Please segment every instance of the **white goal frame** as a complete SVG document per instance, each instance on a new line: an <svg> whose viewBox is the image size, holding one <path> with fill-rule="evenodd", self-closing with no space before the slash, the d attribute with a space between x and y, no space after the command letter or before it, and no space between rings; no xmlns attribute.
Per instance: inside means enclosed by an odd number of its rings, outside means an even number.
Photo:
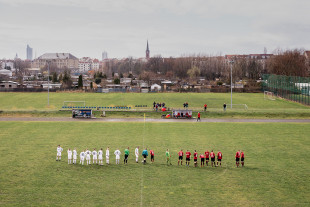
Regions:
<svg viewBox="0 0 310 207"><path fill-rule="evenodd" d="M277 100L273 97L275 97L274 93L269 91L264 91L264 99L273 100L271 101Z"/></svg>
<svg viewBox="0 0 310 207"><path fill-rule="evenodd" d="M85 101L64 101L63 104L64 107L66 103L83 103L85 108Z"/></svg>
<svg viewBox="0 0 310 207"><path fill-rule="evenodd" d="M234 107L235 106L244 106L244 109L247 110L248 108L247 104L227 104L227 106L232 106L233 109Z"/></svg>

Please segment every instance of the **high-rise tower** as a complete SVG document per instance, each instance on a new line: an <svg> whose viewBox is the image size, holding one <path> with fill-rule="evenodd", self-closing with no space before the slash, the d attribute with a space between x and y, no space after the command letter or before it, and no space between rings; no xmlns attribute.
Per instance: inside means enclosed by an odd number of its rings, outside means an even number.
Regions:
<svg viewBox="0 0 310 207"><path fill-rule="evenodd" d="M150 53L148 41L147 39L147 43L146 54L146 59L149 59L150 57Z"/></svg>
<svg viewBox="0 0 310 207"><path fill-rule="evenodd" d="M27 46L26 52L27 56L27 60L32 60L33 58L33 50L28 44Z"/></svg>

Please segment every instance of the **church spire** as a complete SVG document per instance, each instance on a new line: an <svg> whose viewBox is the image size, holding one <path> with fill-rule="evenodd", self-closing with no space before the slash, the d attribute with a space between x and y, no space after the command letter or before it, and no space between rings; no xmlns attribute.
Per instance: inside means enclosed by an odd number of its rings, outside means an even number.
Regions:
<svg viewBox="0 0 310 207"><path fill-rule="evenodd" d="M149 59L150 58L149 54L150 56L149 43L148 45L148 41L147 39L147 43L146 54L146 58Z"/></svg>

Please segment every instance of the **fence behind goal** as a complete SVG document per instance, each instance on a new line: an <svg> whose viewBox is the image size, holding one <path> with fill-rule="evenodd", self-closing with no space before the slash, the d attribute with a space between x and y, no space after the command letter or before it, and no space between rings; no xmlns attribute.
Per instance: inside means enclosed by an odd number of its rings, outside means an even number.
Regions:
<svg viewBox="0 0 310 207"><path fill-rule="evenodd" d="M298 102L306 105L310 105L310 78L308 77L286 76L267 74L265 74L261 76L263 80L262 83L262 87L263 91L268 91L273 92L275 96L281 97L290 100Z"/></svg>

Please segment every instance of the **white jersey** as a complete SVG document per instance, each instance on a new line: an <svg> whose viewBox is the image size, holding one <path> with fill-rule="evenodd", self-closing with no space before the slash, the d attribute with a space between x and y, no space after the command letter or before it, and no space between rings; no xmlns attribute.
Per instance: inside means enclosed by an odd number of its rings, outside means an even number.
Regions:
<svg viewBox="0 0 310 207"><path fill-rule="evenodd" d="M84 160L85 156L85 152L83 150L80 154L81 161L82 160Z"/></svg>
<svg viewBox="0 0 310 207"><path fill-rule="evenodd" d="M68 159L72 159L72 151L70 150L67 151L68 155Z"/></svg>
<svg viewBox="0 0 310 207"><path fill-rule="evenodd" d="M136 147L135 152L136 157L140 156L139 155L139 149L137 148Z"/></svg>
<svg viewBox="0 0 310 207"><path fill-rule="evenodd" d="M109 157L109 150L106 150L106 157Z"/></svg>
<svg viewBox="0 0 310 207"><path fill-rule="evenodd" d="M58 146L57 149L57 156L61 156L61 153L63 150L64 149Z"/></svg>
<svg viewBox="0 0 310 207"><path fill-rule="evenodd" d="M85 152L86 156L86 160L90 160L91 153L92 152L88 150Z"/></svg>
<svg viewBox="0 0 310 207"><path fill-rule="evenodd" d="M103 154L102 150L99 150L98 153L99 159L102 159Z"/></svg>
<svg viewBox="0 0 310 207"><path fill-rule="evenodd" d="M113 153L116 155L116 159L120 159L121 152L118 150L117 150Z"/></svg>
<svg viewBox="0 0 310 207"><path fill-rule="evenodd" d="M75 150L73 150L73 159L77 159L77 151Z"/></svg>
<svg viewBox="0 0 310 207"><path fill-rule="evenodd" d="M97 157L97 151L94 150L92 153L93 157Z"/></svg>

